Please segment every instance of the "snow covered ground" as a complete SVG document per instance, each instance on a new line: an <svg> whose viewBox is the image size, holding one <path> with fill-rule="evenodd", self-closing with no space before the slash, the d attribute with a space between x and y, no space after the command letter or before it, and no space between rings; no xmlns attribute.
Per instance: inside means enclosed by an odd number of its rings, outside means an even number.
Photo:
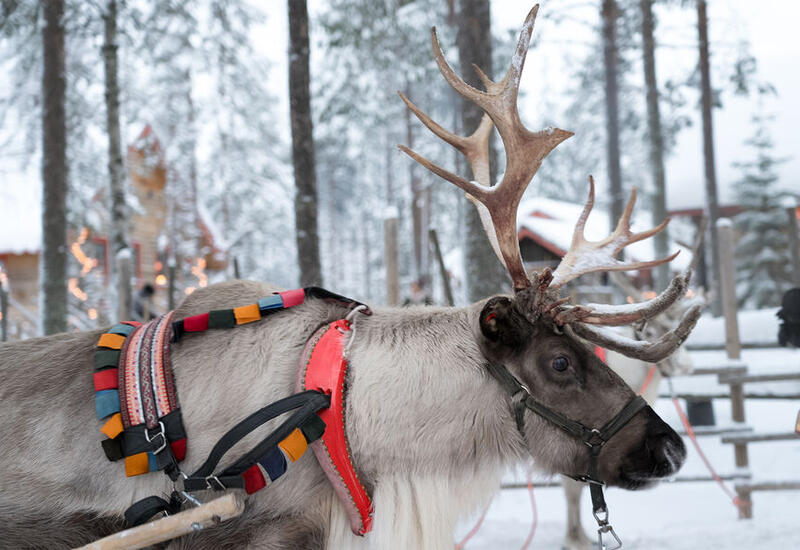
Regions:
<svg viewBox="0 0 800 550"><path fill-rule="evenodd" d="M656 550L743 549L800 550L800 491L758 492L753 494L753 520L738 520L736 507L714 482L665 482L654 488L638 492L609 489L606 494L612 522L626 549ZM520 549L528 534L532 519L529 495L525 489L502 490L492 503L481 530L465 545L467 550ZM750 469L754 480L800 480L800 444L799 440L749 444ZM534 487L538 524L530 549L560 549L565 529L566 503L561 487ZM746 401L746 423L761 432L792 432L800 405L798 401L760 399ZM800 371L800 350L775 348L743 349L741 361L750 374ZM778 324L774 309L739 313L741 339L747 344L775 345ZM718 436L699 437L701 447L719 474L732 474L735 470L732 445L723 445ZM724 342L722 320L704 316L688 343L700 346L720 345ZM728 387L717 385L713 376L679 378L675 380L677 391L707 390L725 394ZM717 366L728 363L724 350L692 350L691 355L697 367ZM707 471L689 440L685 438L689 456L679 476L707 476ZM748 385L747 391L800 392L800 382L779 382L766 384ZM670 399L660 399L655 410L675 428L680 428L680 422ZM730 401L716 398L713 403L718 425L731 423ZM588 492L584 490L582 516L586 533L594 538L596 528L591 513ZM455 535L458 542L474 524L473 520L462 523ZM525 476L518 473L507 476L507 481L523 481Z"/></svg>

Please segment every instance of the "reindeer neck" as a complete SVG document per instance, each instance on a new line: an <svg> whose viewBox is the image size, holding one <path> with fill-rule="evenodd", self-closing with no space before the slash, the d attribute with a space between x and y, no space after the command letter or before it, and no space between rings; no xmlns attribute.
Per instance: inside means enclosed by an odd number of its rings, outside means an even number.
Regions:
<svg viewBox="0 0 800 550"><path fill-rule="evenodd" d="M451 473L499 468L517 460L522 452L506 398L497 384L485 371L485 360L477 344L478 304L465 308L409 308L377 309L372 316L357 317L350 355L351 366L346 417L354 458L370 478L391 471L415 473Z"/></svg>

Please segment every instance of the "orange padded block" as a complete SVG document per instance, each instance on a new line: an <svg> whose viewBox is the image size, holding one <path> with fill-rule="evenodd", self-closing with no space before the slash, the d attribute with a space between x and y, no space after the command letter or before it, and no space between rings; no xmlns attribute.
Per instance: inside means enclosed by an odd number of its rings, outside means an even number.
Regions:
<svg viewBox="0 0 800 550"><path fill-rule="evenodd" d="M307 448L307 441L299 428L295 428L287 437L278 444L292 462L296 461L303 455Z"/></svg>
<svg viewBox="0 0 800 550"><path fill-rule="evenodd" d="M244 324L260 320L261 316L258 305L259 304L255 303L250 305L234 308L234 314L238 325Z"/></svg>
<svg viewBox="0 0 800 550"><path fill-rule="evenodd" d="M125 464L126 476L130 477L144 474L149 472L149 460L147 452L142 452L125 458Z"/></svg>
<svg viewBox="0 0 800 550"><path fill-rule="evenodd" d="M123 430L122 418L120 413L116 413L111 416L101 429L102 433L112 439L116 438Z"/></svg>
<svg viewBox="0 0 800 550"><path fill-rule="evenodd" d="M116 334L107 333L102 335L98 343L98 346L117 350L121 349L122 346L125 340L125 336Z"/></svg>

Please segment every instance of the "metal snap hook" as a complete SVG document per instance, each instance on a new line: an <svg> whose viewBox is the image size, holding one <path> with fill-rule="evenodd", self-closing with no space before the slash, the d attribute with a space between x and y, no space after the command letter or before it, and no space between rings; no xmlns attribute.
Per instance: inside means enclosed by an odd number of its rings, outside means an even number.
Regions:
<svg viewBox="0 0 800 550"><path fill-rule="evenodd" d="M603 525L598 530L598 546L600 550L618 550L622 548L623 544L621 540L615 532L611 525ZM611 537L613 537L613 542L614 546L609 547L604 545L603 540L603 535L606 533L610 533Z"/></svg>

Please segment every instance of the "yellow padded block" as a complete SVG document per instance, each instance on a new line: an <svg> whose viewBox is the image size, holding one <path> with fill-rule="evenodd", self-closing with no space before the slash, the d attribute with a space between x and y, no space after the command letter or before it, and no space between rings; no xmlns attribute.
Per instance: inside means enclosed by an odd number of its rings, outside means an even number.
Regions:
<svg viewBox="0 0 800 550"><path fill-rule="evenodd" d="M125 340L125 336L122 335L106 333L101 336L97 346L118 350L121 348Z"/></svg>
<svg viewBox="0 0 800 550"><path fill-rule="evenodd" d="M147 451L126 457L125 458L125 464L126 476L130 477L144 474L149 472L149 460Z"/></svg>
<svg viewBox="0 0 800 550"><path fill-rule="evenodd" d="M303 455L307 448L307 441L299 428L295 428L287 437L278 444L292 462L296 461Z"/></svg>
<svg viewBox="0 0 800 550"><path fill-rule="evenodd" d="M123 430L123 426L122 422L121 413L114 413L104 425L101 430L106 436L112 439L116 438Z"/></svg>
<svg viewBox="0 0 800 550"><path fill-rule="evenodd" d="M234 308L234 314L238 325L244 324L260 320L261 316L257 302L249 305L236 308Z"/></svg>

